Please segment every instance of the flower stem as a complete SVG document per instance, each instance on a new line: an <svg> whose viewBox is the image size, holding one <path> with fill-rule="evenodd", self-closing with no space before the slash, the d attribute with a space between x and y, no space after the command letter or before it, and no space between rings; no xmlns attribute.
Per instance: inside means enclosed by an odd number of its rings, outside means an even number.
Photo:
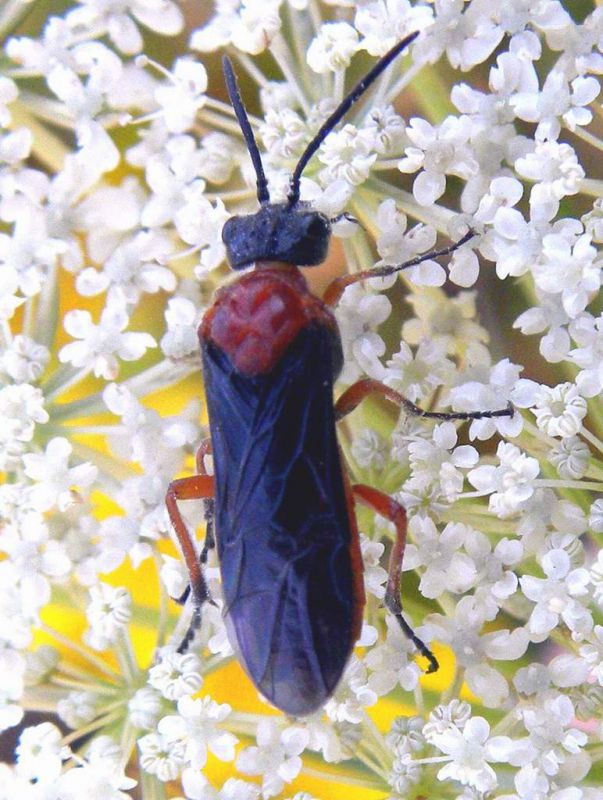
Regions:
<svg viewBox="0 0 603 800"><path fill-rule="evenodd" d="M45 623L40 623L38 627L66 647L85 659L114 682L121 682L121 676L110 668L103 660L50 626Z"/></svg>
<svg viewBox="0 0 603 800"><path fill-rule="evenodd" d="M301 771L301 773L307 776L326 781L343 783L345 781L346 786L362 788L378 791L387 791L387 785L380 781L353 776L348 773L344 776L340 773L332 773L303 765Z"/></svg>

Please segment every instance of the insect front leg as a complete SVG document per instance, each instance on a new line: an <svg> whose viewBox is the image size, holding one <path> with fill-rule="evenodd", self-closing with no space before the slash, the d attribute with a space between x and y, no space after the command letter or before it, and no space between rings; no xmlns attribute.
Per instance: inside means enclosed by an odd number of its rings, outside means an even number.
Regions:
<svg viewBox="0 0 603 800"><path fill-rule="evenodd" d="M352 488L354 496L358 501L393 523L396 529L396 538L391 552L385 598L385 604L387 608L394 616L403 632L415 645L419 651L429 662L427 673L435 672L439 667L438 661L432 652L414 632L402 615L401 586L401 574L407 534L407 516L404 507L387 495L372 487L356 483Z"/></svg>
<svg viewBox="0 0 603 800"><path fill-rule="evenodd" d="M186 651L200 625L203 604L210 598L206 582L202 570L201 561L197 553L194 541L182 516L178 507L178 501L194 499L213 500L214 492L214 481L213 476L202 474L177 480L170 483L166 496L166 504L169 516L178 539L189 574L190 588L193 599L193 614L187 631L177 650L181 653Z"/></svg>
<svg viewBox="0 0 603 800"><path fill-rule="evenodd" d="M323 297L323 302L330 306L334 306L338 303L347 287L357 282L378 277L385 277L420 264L428 260L433 260L437 258L450 255L465 244L476 235L471 229L458 241L444 248L433 250L401 264L395 265L385 265L342 276L335 279L328 285Z"/></svg>
<svg viewBox="0 0 603 800"><path fill-rule="evenodd" d="M339 420L351 412L368 396L372 394L379 394L405 410L409 415L442 420L469 420L507 416L512 417L514 413L514 406L509 401L505 409L477 411L473 412L433 412L424 410L390 387L378 381L369 378L359 380L347 389L338 399L335 404L336 419Z"/></svg>

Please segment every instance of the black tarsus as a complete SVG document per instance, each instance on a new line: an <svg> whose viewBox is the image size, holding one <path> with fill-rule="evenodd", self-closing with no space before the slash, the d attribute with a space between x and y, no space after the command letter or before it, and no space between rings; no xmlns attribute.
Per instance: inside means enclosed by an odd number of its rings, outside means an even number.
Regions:
<svg viewBox="0 0 603 800"><path fill-rule="evenodd" d="M190 644L193 640L198 629L200 628L202 619L202 608L206 602L215 606L216 604L209 593L206 587L206 594L200 603L194 603L192 615L186 632L182 640L177 648L178 653L183 654L187 651ZM204 544L199 559L202 566L207 563L209 551L215 547L214 523L215 513L215 501L212 499L204 499L204 515L206 522L206 534ZM178 604L183 605L187 600L191 593L190 583L179 598L174 598Z"/></svg>
<svg viewBox="0 0 603 800"><path fill-rule="evenodd" d="M225 54L222 59L222 63L228 92L232 106L235 112L257 176L257 197L260 204L270 203L269 189L257 143L242 100L231 61Z"/></svg>
<svg viewBox="0 0 603 800"><path fill-rule="evenodd" d="M420 35L418 31L411 34L391 48L346 96L335 110L328 118L308 145L299 160L292 175L288 197L288 202L291 207L299 201L300 193L300 183L301 175L310 160L326 137L342 118L346 115L349 110L398 55L412 43Z"/></svg>
<svg viewBox="0 0 603 800"><path fill-rule="evenodd" d="M408 261L398 265L385 265L372 268L366 272L371 274L366 274L363 279L378 277L386 277L396 273L420 264L428 260L433 260L440 257L450 255L477 235L471 228L462 238L452 244L440 249L427 252Z"/></svg>

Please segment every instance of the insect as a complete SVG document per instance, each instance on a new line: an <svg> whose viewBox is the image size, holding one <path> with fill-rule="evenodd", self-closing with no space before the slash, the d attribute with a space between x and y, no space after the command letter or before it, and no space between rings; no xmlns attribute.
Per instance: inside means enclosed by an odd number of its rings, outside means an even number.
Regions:
<svg viewBox="0 0 603 800"><path fill-rule="evenodd" d="M387 386L370 379L359 380L333 402L333 387L344 360L333 309L347 286L367 278L388 275L432 258L448 255L471 238L472 231L452 246L399 265L383 266L334 279L321 300L310 293L299 267L319 265L326 258L332 221L300 199L300 177L325 137L391 62L417 37L413 33L390 50L341 102L308 145L293 172L286 202L272 203L258 147L228 59L224 58L224 73L230 97L256 171L258 213L228 219L222 234L232 269L255 267L218 292L199 329L211 438L202 443L197 455L197 475L170 483L166 503L189 572L193 611L189 629L178 649L184 653L200 624L202 607L210 599L203 572L209 549L217 545L228 634L241 662L257 689L276 707L293 716L307 715L318 709L335 691L360 633L365 598L355 504L362 503L394 523L397 535L391 552L385 604L434 672L438 660L404 620L400 595L401 572L406 536L406 512L401 505L371 486L350 484L337 441L335 424L370 394L380 394L411 414L445 420L512 415L513 409L467 413L425 412ZM200 556L178 508L178 500L204 499L208 533ZM206 473L204 458L212 453L215 474Z"/></svg>

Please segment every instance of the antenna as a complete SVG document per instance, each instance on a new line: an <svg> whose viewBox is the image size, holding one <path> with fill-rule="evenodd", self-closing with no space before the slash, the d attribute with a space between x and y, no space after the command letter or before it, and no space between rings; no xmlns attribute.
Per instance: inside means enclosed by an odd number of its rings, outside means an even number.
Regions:
<svg viewBox="0 0 603 800"><path fill-rule="evenodd" d="M300 158L291 177L288 199L289 206L293 206L299 201L300 191L300 179L303 172L308 163L326 137L342 118L346 115L349 110L397 56L411 44L420 33L416 31L405 38L390 49L344 98L340 104L323 124Z"/></svg>
<svg viewBox="0 0 603 800"><path fill-rule="evenodd" d="M270 198L267 180L264 171L257 143L242 100L231 61L225 54L222 60L222 64L227 88L231 103L236 115L257 176L257 197L260 204L270 203Z"/></svg>

